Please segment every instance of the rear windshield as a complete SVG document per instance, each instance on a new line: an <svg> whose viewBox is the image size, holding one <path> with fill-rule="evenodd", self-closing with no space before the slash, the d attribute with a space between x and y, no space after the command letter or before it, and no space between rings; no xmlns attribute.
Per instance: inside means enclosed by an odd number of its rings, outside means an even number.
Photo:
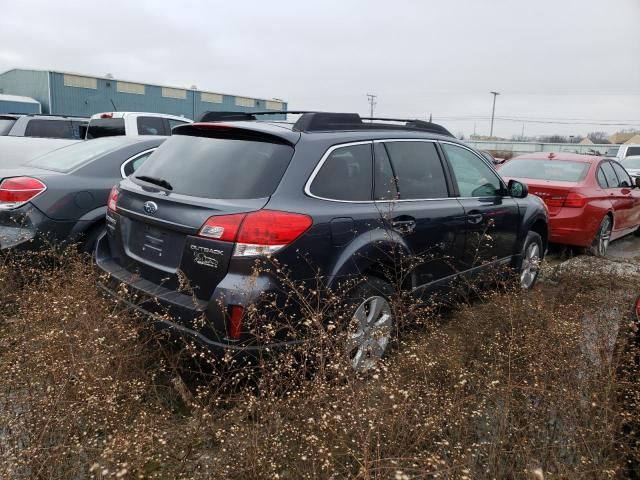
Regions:
<svg viewBox="0 0 640 480"><path fill-rule="evenodd" d="M590 164L582 162L560 160L516 159L512 159L502 167L499 171L501 175L506 177L536 179L559 181L576 182L581 181L585 176Z"/></svg>
<svg viewBox="0 0 640 480"><path fill-rule="evenodd" d="M123 139L119 138L106 138L76 143L72 145L55 150L31 161L26 164L33 167L66 173L94 160L99 157L114 150L123 145Z"/></svg>
<svg viewBox="0 0 640 480"><path fill-rule="evenodd" d="M640 155L640 147L628 147L628 148L625 155L626 157L631 156L635 156Z"/></svg>
<svg viewBox="0 0 640 480"><path fill-rule="evenodd" d="M93 139L102 137L117 136L125 135L125 124L123 118L107 118L103 119L94 119L90 120L87 130L86 139Z"/></svg>
<svg viewBox="0 0 640 480"><path fill-rule="evenodd" d="M273 193L284 173L293 155L293 148L285 145L264 142L230 139L220 139L178 135L174 135L162 144L150 158L136 172L135 177L146 176L164 180L171 184L173 192L198 197L217 199L244 199L268 197Z"/></svg>
<svg viewBox="0 0 640 480"><path fill-rule="evenodd" d="M24 134L25 137L63 138L69 139L74 138L74 133L71 120L65 119L58 120L50 119L30 119L27 124Z"/></svg>
<svg viewBox="0 0 640 480"><path fill-rule="evenodd" d="M14 119L4 118L0 118L0 135L7 135L11 129L16 120Z"/></svg>

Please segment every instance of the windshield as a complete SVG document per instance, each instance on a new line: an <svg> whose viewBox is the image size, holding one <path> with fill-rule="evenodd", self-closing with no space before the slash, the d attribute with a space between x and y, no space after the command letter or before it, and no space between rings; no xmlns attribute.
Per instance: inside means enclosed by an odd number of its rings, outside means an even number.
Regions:
<svg viewBox="0 0 640 480"><path fill-rule="evenodd" d="M123 145L122 138L106 138L77 143L66 147L61 148L30 161L26 165L38 168L66 173L94 160L99 157L114 150Z"/></svg>
<svg viewBox="0 0 640 480"><path fill-rule="evenodd" d="M624 159L622 163L625 168L628 169L640 169L640 156L631 156L633 157L628 157Z"/></svg>
<svg viewBox="0 0 640 480"><path fill-rule="evenodd" d="M11 129L16 120L14 119L4 118L0 118L0 135L7 135Z"/></svg>
<svg viewBox="0 0 640 480"><path fill-rule="evenodd" d="M87 130L86 139L92 139L113 136L120 136L125 135L125 123L123 118L106 118L104 119L94 119L90 120Z"/></svg>
<svg viewBox="0 0 640 480"><path fill-rule="evenodd" d="M218 199L248 199L268 197L273 193L286 169L293 154L293 148L285 145L266 142L173 135L139 168L134 177L141 181L141 177L147 177L157 184L161 182L169 184L173 192L198 197Z"/></svg>
<svg viewBox="0 0 640 480"><path fill-rule="evenodd" d="M535 179L572 182L577 182L583 179L589 167L588 163L582 162L559 160L525 159L518 159L516 158L507 163L499 170L501 175L506 177Z"/></svg>

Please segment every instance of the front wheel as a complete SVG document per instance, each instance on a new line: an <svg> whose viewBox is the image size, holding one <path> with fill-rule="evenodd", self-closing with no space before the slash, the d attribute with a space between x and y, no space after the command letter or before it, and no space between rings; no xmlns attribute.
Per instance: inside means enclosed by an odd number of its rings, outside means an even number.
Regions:
<svg viewBox="0 0 640 480"><path fill-rule="evenodd" d="M520 285L523 290L531 289L535 284L539 275L539 269L543 256L543 244L541 236L538 233L530 231L525 240L522 255L522 260L520 270Z"/></svg>
<svg viewBox="0 0 640 480"><path fill-rule="evenodd" d="M606 214L602 221L591 246L588 251L592 255L600 257L605 256L609 245L613 225L612 218Z"/></svg>

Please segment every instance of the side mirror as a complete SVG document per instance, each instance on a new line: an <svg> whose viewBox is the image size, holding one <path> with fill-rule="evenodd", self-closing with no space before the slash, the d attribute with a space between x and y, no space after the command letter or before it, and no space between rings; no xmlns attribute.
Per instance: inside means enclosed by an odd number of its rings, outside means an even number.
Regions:
<svg viewBox="0 0 640 480"><path fill-rule="evenodd" d="M527 185L523 183L516 180L509 180L507 190L510 196L514 198L523 198L527 197L528 193L528 189Z"/></svg>

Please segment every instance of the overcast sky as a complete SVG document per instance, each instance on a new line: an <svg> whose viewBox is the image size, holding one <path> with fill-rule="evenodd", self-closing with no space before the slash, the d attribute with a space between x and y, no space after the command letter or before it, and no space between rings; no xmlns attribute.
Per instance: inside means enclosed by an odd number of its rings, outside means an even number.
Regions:
<svg viewBox="0 0 640 480"><path fill-rule="evenodd" d="M368 112L367 93L378 94L375 115L432 117L455 133L489 134L492 90L498 91L494 134L507 137L524 131L525 135L550 134L580 135L595 130L613 131L640 125L640 0L431 0L347 0L306 2L301 0L169 1L164 0L96 2L29 0L0 0L0 71L16 68L54 69L96 75L110 74L125 80L181 86L289 101L289 108Z"/></svg>

